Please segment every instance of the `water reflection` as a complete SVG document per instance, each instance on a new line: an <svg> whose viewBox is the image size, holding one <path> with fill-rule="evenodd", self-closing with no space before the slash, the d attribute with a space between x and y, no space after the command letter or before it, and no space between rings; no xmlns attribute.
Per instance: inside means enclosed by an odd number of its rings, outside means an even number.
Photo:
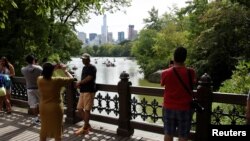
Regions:
<svg viewBox="0 0 250 141"><path fill-rule="evenodd" d="M139 86L139 79L143 79L143 73L141 73L139 66L136 61L132 58L120 57L92 57L91 60L91 64L95 65L97 69L96 83L101 84L108 84L117 85L120 80L120 74L124 71L126 71L129 75L129 81L132 82L132 86ZM82 60L79 58L72 58L72 61L68 64L70 68L77 67L77 69L73 71L75 72L75 77L79 80L80 80L82 68L83 66ZM137 95L133 95L132 93L132 97L135 97L141 104L141 101L145 98L150 104L155 98L160 103L162 103L162 97L160 98L147 96ZM148 114L152 114L153 110L152 107L147 107L146 110ZM142 113L142 107L138 105L137 104L136 109L138 113ZM108 93L109 97L110 96L112 100L117 93L109 92ZM94 111L95 114L99 114L106 115L106 114L103 110L101 114L99 111ZM134 120L138 121L142 121L141 116L137 116ZM116 117L115 113L110 112L107 116ZM97 91L104 97L107 93L107 92ZM159 116L161 116L161 108L160 108L156 110ZM152 123L152 120L148 117L145 122ZM155 124L162 124L162 120L158 120ZM110 104L111 108L114 108L114 104L112 101ZM105 101L101 101L103 106L107 104ZM98 101L96 100L94 101L95 105L97 105ZM110 63L113 63L114 66L111 66Z"/></svg>
<svg viewBox="0 0 250 141"><path fill-rule="evenodd" d="M103 84L114 84L116 85L120 80L119 75L124 71L126 71L129 75L130 76L129 81L131 81L133 86L138 86L139 84L139 79L143 78L143 74L141 72L140 74L140 69L137 63L133 58L119 57L92 57L91 59L91 63L95 65L97 69L96 83ZM72 61L68 64L72 69L75 65L77 68L75 71L75 74L77 79L80 80L81 73L83 65L82 60L79 58L72 58ZM115 65L113 66L109 65L108 63L112 63Z"/></svg>

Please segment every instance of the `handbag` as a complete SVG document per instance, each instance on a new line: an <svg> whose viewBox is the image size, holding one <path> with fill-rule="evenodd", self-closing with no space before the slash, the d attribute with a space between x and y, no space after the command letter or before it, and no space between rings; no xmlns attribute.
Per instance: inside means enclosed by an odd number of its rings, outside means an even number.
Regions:
<svg viewBox="0 0 250 141"><path fill-rule="evenodd" d="M200 113L204 111L205 109L205 108L201 106L196 98L195 99L192 93L185 84L178 73L174 67L173 66L173 70L179 81L187 92L192 96L192 100L190 104L191 108L195 111ZM191 73L189 69L187 68L188 75L190 87L191 87L191 90L193 90L192 80L191 77Z"/></svg>

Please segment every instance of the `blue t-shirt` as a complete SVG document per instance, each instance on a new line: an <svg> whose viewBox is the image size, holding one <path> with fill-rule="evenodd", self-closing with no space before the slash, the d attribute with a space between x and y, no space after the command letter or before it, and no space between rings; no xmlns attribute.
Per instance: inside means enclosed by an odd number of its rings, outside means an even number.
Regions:
<svg viewBox="0 0 250 141"><path fill-rule="evenodd" d="M4 88L9 89L11 85L11 80L9 76L10 75L0 74L0 87L6 87Z"/></svg>

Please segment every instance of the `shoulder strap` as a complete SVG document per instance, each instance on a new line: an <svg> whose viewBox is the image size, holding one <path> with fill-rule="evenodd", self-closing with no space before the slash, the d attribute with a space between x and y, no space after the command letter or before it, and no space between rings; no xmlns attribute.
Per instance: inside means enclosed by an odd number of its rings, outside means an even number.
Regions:
<svg viewBox="0 0 250 141"><path fill-rule="evenodd" d="M178 73L174 67L173 66L173 70L177 77L179 81L188 93L189 94L192 96L193 96L189 89L188 88L183 81ZM189 83L190 81L191 74L187 74L189 75Z"/></svg>

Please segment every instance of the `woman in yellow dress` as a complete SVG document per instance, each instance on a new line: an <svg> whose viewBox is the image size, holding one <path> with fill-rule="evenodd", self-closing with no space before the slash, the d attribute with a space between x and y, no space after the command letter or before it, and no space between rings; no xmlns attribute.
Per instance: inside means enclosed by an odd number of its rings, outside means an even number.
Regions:
<svg viewBox="0 0 250 141"><path fill-rule="evenodd" d="M52 65L51 63L45 63L43 66L42 76L39 77L37 81L38 87L40 94L40 100L39 107L41 122L40 141L46 141L47 138L53 138L57 141L61 141L62 139L63 115L63 101L62 96L60 93L62 87L67 85L71 83L74 80L71 74L67 71L65 67ZM54 70L59 69L59 68L64 70L64 72L67 77L52 77Z"/></svg>

